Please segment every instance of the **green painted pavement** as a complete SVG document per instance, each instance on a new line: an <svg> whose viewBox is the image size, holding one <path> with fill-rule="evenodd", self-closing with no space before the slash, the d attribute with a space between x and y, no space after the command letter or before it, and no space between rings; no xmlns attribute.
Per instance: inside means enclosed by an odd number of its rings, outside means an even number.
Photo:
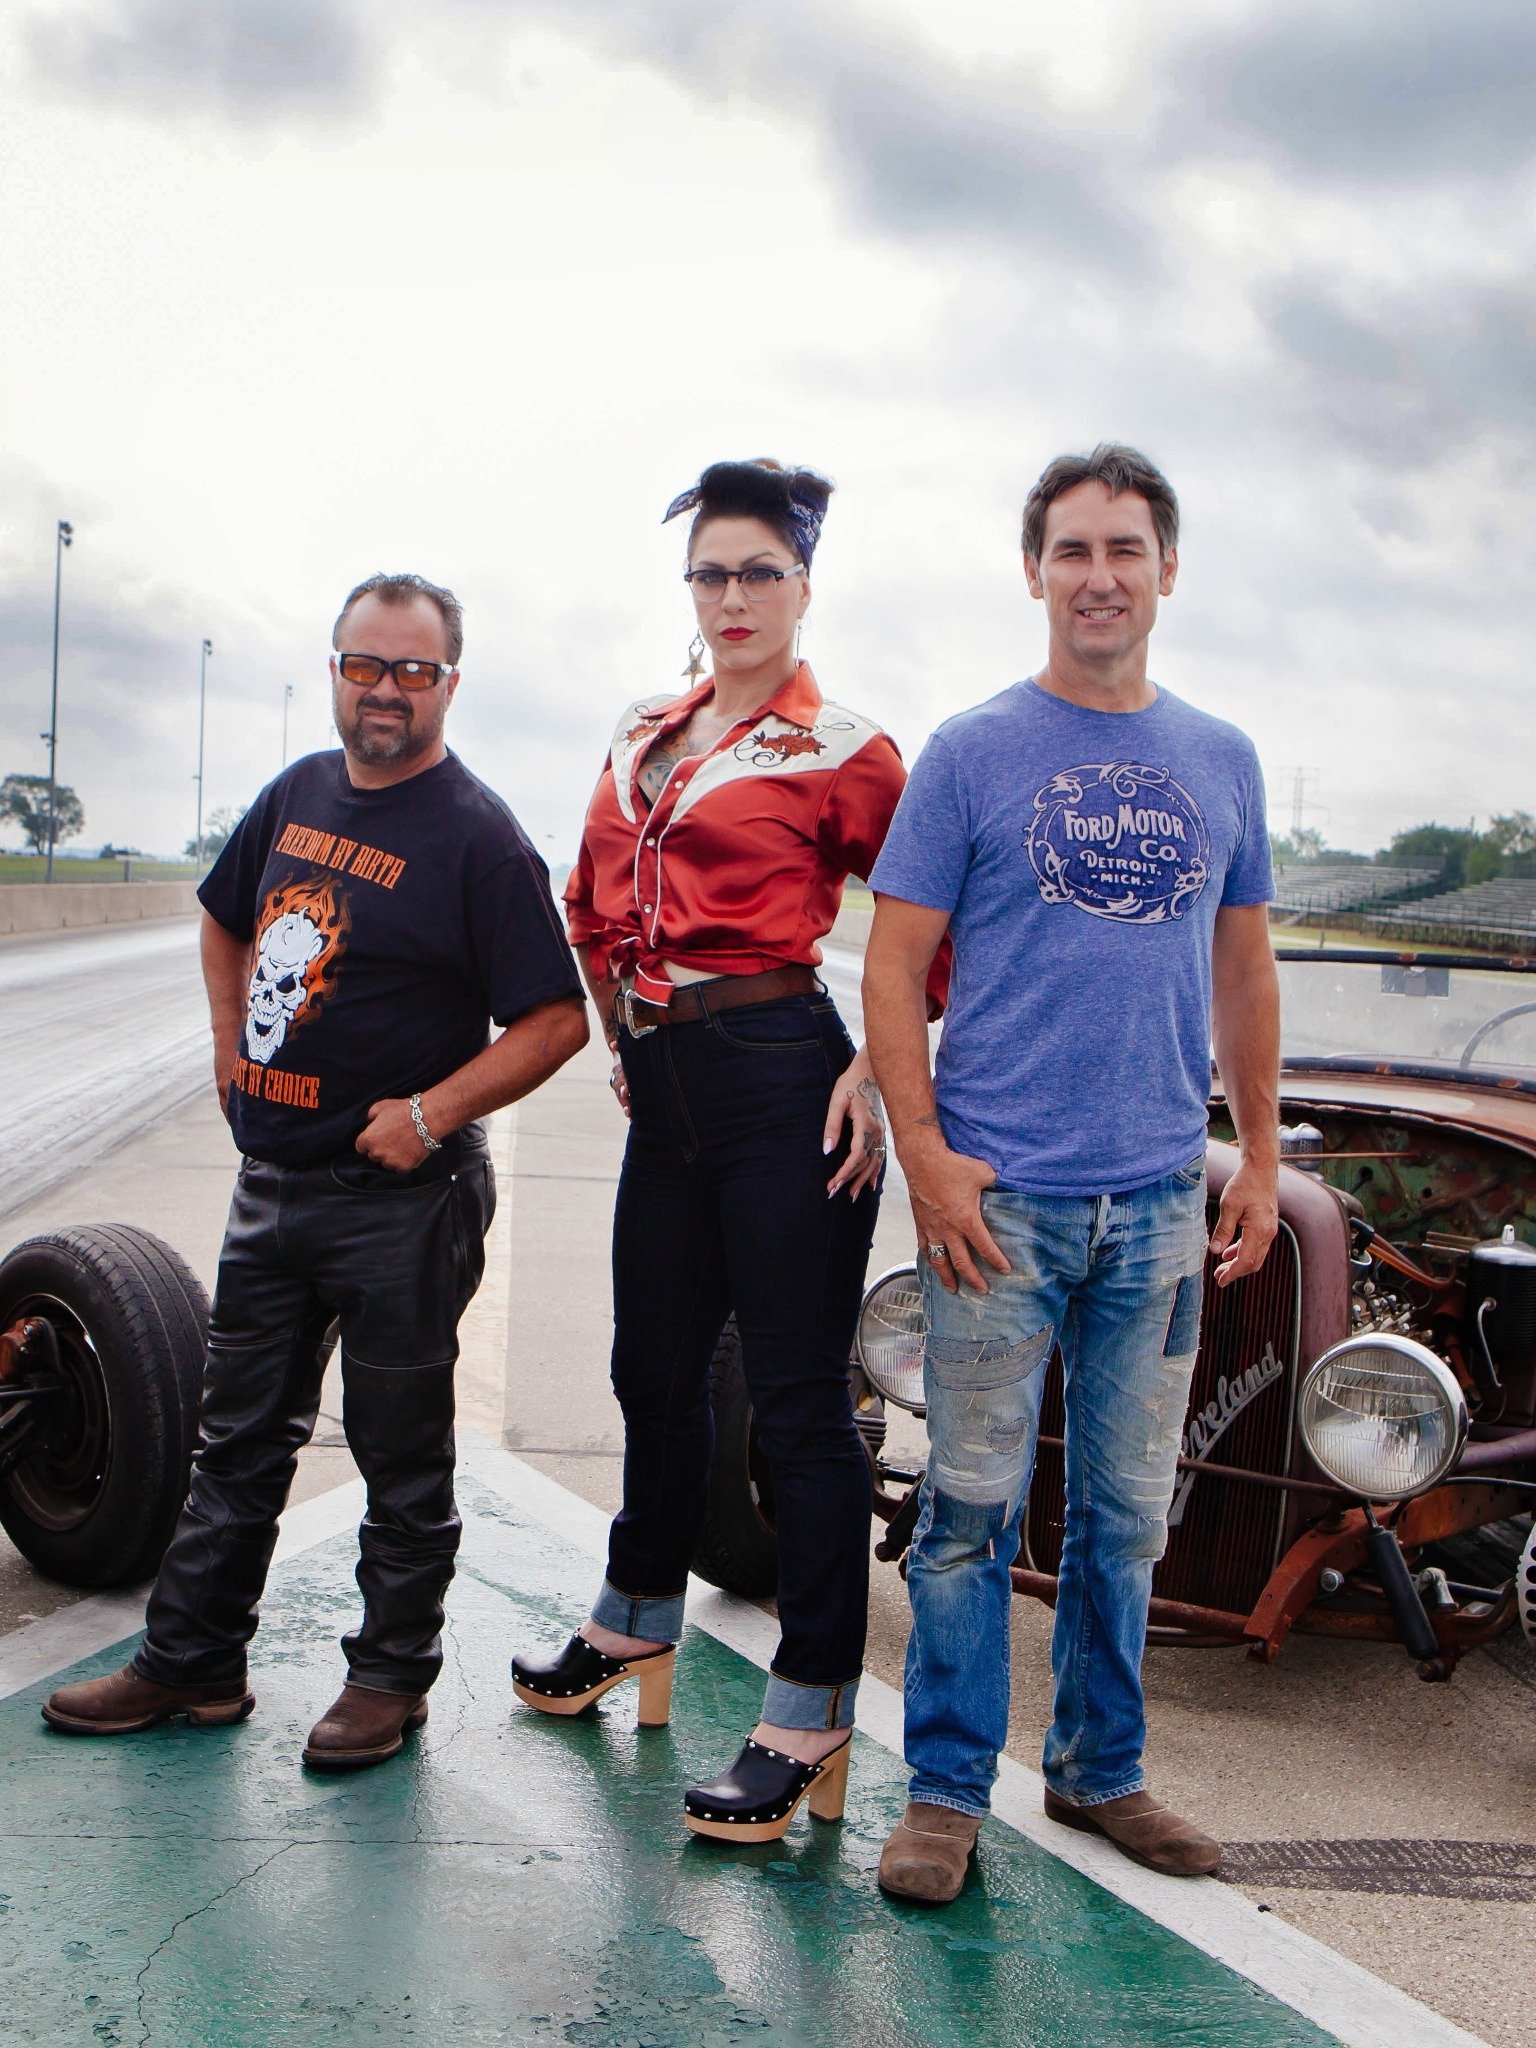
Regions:
<svg viewBox="0 0 1536 2048"><path fill-rule="evenodd" d="M858 1736L845 1825L797 1820L784 1842L732 1851L686 1837L681 1788L727 1762L760 1706L762 1672L705 1634L691 1631L680 1663L670 1729L638 1732L630 1687L594 1717L558 1722L515 1703L505 1667L514 1644L555 1643L584 1614L593 1565L474 1479L460 1485L466 1537L452 1597L447 1663L426 1730L394 1764L347 1779L308 1776L298 1763L305 1732L340 1683L336 1636L354 1612L352 1539L330 1540L276 1568L252 1662L257 1714L239 1729L86 1741L49 1734L37 1714L45 1685L0 1703L0 2042L88 2048L269 2048L546 2043L582 2048L1253 2048L1313 2048L1334 2038L995 1822L963 1898L942 1914L892 1906L873 1887L880 1844L904 1804L900 1759ZM117 1667L123 1647L73 1668L73 1677Z"/></svg>

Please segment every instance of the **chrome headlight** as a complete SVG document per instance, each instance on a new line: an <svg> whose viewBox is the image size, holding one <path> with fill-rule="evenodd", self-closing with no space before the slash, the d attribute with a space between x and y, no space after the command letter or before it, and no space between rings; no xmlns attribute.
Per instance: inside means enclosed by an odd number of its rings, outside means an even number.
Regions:
<svg viewBox="0 0 1536 2048"><path fill-rule="evenodd" d="M1462 1391L1449 1367L1424 1345L1399 1335L1379 1334L1347 1340L1324 1352L1304 1375L1298 1402L1298 1422L1304 1445L1325 1476L1344 1489L1369 1501L1396 1500L1422 1493L1440 1481L1458 1461L1467 1432L1468 1414Z"/></svg>
<svg viewBox="0 0 1536 2048"><path fill-rule="evenodd" d="M915 1267L905 1265L881 1276L865 1294L855 1337L855 1357L878 1392L888 1400L915 1413L924 1413L923 1352L924 1323L919 1280Z"/></svg>

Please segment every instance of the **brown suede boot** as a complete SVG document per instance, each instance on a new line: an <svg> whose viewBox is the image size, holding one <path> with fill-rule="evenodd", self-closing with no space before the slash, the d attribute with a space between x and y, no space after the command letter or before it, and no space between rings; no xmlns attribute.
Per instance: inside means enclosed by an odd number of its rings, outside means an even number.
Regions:
<svg viewBox="0 0 1536 2048"><path fill-rule="evenodd" d="M129 1664L110 1676L67 1686L55 1691L41 1709L45 1720L56 1730L78 1735L105 1736L140 1732L183 1715L191 1726L220 1726L244 1720L256 1703L243 1680L218 1684L169 1687L142 1677Z"/></svg>
<svg viewBox="0 0 1536 2048"><path fill-rule="evenodd" d="M340 1771L364 1768L390 1759L402 1749L404 1731L420 1728L427 1720L427 1703L423 1696L381 1691L349 1683L311 1731L302 1758L311 1768Z"/></svg>
<svg viewBox="0 0 1536 2048"><path fill-rule="evenodd" d="M878 1885L888 1894L929 1904L945 1904L954 1900L962 1888L981 1825L980 1818L950 1808L912 1801L884 1846L878 1870Z"/></svg>
<svg viewBox="0 0 1536 2048"><path fill-rule="evenodd" d="M1080 1831L1101 1833L1132 1859L1158 1872L1178 1876L1212 1876L1220 1866L1221 1846L1189 1822L1175 1815L1145 1790L1092 1806L1076 1806L1047 1789L1044 1795L1044 1811L1051 1820Z"/></svg>

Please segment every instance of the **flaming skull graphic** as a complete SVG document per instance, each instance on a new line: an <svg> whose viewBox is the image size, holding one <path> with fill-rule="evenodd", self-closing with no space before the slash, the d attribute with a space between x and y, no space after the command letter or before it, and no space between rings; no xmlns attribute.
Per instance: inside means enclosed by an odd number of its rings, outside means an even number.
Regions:
<svg viewBox="0 0 1536 2048"><path fill-rule="evenodd" d="M272 889L263 905L257 925L255 967L249 990L246 1032L247 1057L266 1066L284 1043L288 1034L312 1019L333 989L351 920L346 898L335 879L300 879Z"/></svg>

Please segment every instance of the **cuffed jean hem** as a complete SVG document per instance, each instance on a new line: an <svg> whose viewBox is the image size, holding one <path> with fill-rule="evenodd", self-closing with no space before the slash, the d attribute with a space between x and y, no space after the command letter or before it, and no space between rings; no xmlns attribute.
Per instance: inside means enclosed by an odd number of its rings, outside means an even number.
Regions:
<svg viewBox="0 0 1536 2048"><path fill-rule="evenodd" d="M958 1812L972 1818L983 1819L988 1817L991 1808L984 1804L979 1805L947 1791L932 1789L924 1785L921 1779L916 1777L909 1783L908 1796L910 1802L938 1807Z"/></svg>
<svg viewBox="0 0 1536 2048"><path fill-rule="evenodd" d="M621 1592L605 1580L591 1610L591 1619L599 1625L620 1634L651 1642L678 1643L683 1631L685 1596L631 1596Z"/></svg>
<svg viewBox="0 0 1536 2048"><path fill-rule="evenodd" d="M1082 1808L1090 1808L1141 1792L1145 1789L1144 1776L1139 1770L1134 1779L1108 1791L1095 1791L1087 1793L1067 1789L1061 1782L1047 1775L1046 1782L1053 1795L1071 1805Z"/></svg>
<svg viewBox="0 0 1536 2048"><path fill-rule="evenodd" d="M770 1670L761 1719L768 1725L801 1732L851 1729L854 1724L859 1677L836 1686L816 1686L789 1680Z"/></svg>

